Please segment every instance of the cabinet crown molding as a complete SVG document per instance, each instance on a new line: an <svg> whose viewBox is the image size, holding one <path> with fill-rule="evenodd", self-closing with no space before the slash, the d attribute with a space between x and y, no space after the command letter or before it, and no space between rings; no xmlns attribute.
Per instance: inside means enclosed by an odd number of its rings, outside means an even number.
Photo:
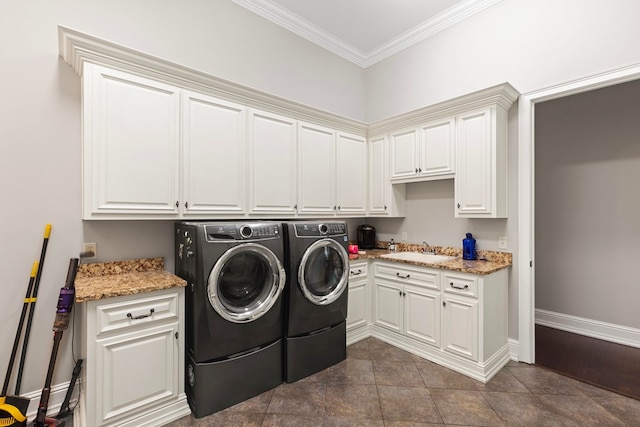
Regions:
<svg viewBox="0 0 640 427"><path fill-rule="evenodd" d="M91 63L136 74L142 76L231 101L250 107L265 110L363 136L366 136L367 124L293 101L279 97L245 86L127 47L63 26L58 26L59 56L76 71L77 75L82 76L85 63Z"/></svg>
<svg viewBox="0 0 640 427"><path fill-rule="evenodd" d="M445 117L451 116L481 108L496 105L508 111L521 94L512 86L507 81L500 84L471 93L405 113L389 118L369 124L368 131L368 136L374 136L411 127L418 126L432 120L436 120Z"/></svg>

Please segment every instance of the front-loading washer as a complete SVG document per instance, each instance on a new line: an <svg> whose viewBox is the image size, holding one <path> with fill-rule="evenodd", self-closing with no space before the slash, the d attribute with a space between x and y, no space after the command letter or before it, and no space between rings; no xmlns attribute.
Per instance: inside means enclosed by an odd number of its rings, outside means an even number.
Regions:
<svg viewBox="0 0 640 427"><path fill-rule="evenodd" d="M346 358L346 322L347 310L349 263L347 250L348 242L346 222L337 221L302 221L285 223L282 227L286 237L286 247L285 251L287 278L285 293L285 381L293 382L320 371L341 361Z"/></svg>
<svg viewBox="0 0 640 427"><path fill-rule="evenodd" d="M186 382L185 387L188 402L194 415L199 418L228 407L268 390L283 382L283 291L286 280L284 265L284 239L280 222L178 222L175 226L175 274L187 280L185 311Z"/></svg>

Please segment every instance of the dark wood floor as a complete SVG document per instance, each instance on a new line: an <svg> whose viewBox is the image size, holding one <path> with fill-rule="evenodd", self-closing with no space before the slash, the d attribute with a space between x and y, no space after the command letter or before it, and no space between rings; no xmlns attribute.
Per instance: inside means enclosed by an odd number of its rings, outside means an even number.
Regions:
<svg viewBox="0 0 640 427"><path fill-rule="evenodd" d="M571 333L543 326L536 325L535 334L536 364L558 373L640 400L640 349Z"/></svg>

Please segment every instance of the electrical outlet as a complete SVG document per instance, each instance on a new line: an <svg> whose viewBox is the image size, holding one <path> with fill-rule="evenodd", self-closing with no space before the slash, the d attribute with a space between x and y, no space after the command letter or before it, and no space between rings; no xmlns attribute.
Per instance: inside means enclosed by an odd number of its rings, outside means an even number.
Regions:
<svg viewBox="0 0 640 427"><path fill-rule="evenodd" d="M407 232L403 231L401 233L401 241L406 242L407 240Z"/></svg>
<svg viewBox="0 0 640 427"><path fill-rule="evenodd" d="M97 244L95 243L84 243L82 253L88 256L83 256L82 258L86 259L90 259L98 257L97 256ZM91 251L94 255L88 255Z"/></svg>
<svg viewBox="0 0 640 427"><path fill-rule="evenodd" d="M500 236L498 239L498 248L501 249L507 249L507 236Z"/></svg>

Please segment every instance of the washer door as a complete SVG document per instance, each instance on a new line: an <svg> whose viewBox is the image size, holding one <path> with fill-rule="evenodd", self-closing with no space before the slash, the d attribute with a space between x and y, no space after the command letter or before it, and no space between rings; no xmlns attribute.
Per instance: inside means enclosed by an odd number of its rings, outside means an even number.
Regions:
<svg viewBox="0 0 640 427"><path fill-rule="evenodd" d="M247 243L234 247L223 254L215 264L209 276L208 283L208 295L211 306L222 317L230 322L239 323L249 322L259 318L269 311L283 291L286 278L285 271L280 261L272 251L264 246L252 243Z"/></svg>
<svg viewBox="0 0 640 427"><path fill-rule="evenodd" d="M298 283L305 297L315 305L327 305L338 299L347 287L348 281L348 255L345 249L334 240L326 238L315 242L304 252L298 271Z"/></svg>

